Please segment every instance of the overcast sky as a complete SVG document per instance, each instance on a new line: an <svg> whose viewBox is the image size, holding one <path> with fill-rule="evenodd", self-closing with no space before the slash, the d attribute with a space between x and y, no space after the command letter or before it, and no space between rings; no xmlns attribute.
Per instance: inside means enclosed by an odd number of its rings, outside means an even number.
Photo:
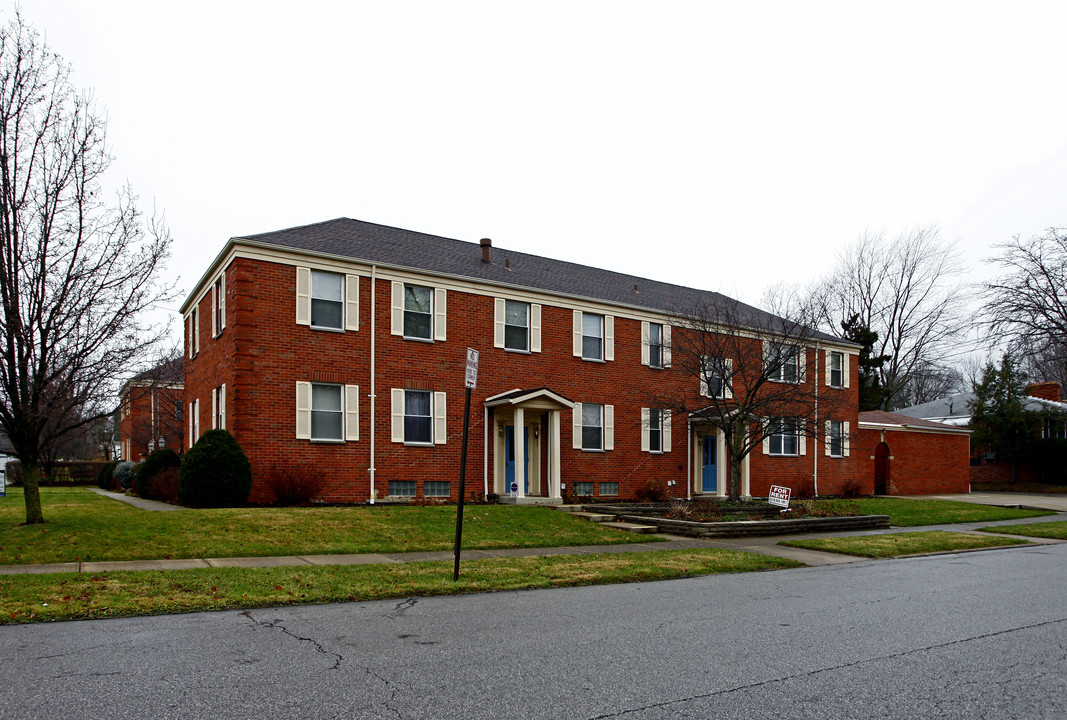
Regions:
<svg viewBox="0 0 1067 720"><path fill-rule="evenodd" d="M109 139L116 157L111 181L132 183L147 211L164 210L176 244L168 270L188 292L227 239L345 216L474 242L490 236L494 245L712 290L757 303L765 286L782 281L815 279L833 262L836 252L867 229L896 231L936 222L945 237L959 240L976 278L991 271L980 263L995 243L1067 223L1067 2L738 2L346 2L21 0L22 13L73 66L76 86L90 88L109 118Z"/></svg>

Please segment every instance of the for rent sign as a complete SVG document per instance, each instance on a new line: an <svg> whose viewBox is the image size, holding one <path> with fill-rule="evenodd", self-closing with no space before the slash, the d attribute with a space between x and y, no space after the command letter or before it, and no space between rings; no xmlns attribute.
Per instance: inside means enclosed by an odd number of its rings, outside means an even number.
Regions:
<svg viewBox="0 0 1067 720"><path fill-rule="evenodd" d="M788 508L791 494L791 489L783 486L772 485L769 492L768 499L769 504Z"/></svg>

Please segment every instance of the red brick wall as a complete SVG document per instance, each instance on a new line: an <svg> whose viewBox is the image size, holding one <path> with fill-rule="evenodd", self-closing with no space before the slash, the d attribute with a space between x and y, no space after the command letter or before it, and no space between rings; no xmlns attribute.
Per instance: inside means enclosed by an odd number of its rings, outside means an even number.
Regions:
<svg viewBox="0 0 1067 720"><path fill-rule="evenodd" d="M970 473L969 462L969 435L901 430L886 430L884 438L890 452L888 495L913 495L969 492ZM860 429L854 448L858 458L860 475L874 487L874 453L882 437L880 429Z"/></svg>
<svg viewBox="0 0 1067 720"><path fill-rule="evenodd" d="M480 350L478 385L472 396L467 488L481 494L483 483L484 400L515 388L548 388L572 401L614 404L615 450L595 453L572 449L571 412L562 413L560 441L562 481L619 482L621 497L629 497L650 479L676 482L669 490L675 496L686 496L687 443L685 418L674 417L671 453L655 454L640 451L640 408L651 406L649 388L696 392L695 380L675 370L658 370L641 365L641 321L615 315L615 360L599 364L572 356L572 309L542 306L542 353L513 353L493 347L493 297L447 291L447 341L427 343L390 335L390 281L378 279L376 291L376 384L375 443L376 487L383 498L390 480L417 480L419 496L426 480L448 480L456 497L461 446L466 347ZM295 267L238 257L227 269L227 327L218 339L211 338L211 293L200 302L200 354L186 363L186 403L199 396L201 433L211 427L211 388L227 383L227 424L252 461L255 479L251 501L266 502L272 498L262 479L272 467L295 463L310 465L324 476L328 488L320 499L337 502L365 502L370 493L370 408L371 280L360 277L360 330L335 333L295 324ZM360 385L360 441L322 444L295 438L295 383L315 381ZM855 457L837 459L824 456L822 443L808 439L806 456L786 458L764 456L758 447L751 457L751 492L764 496L771 484L801 485L812 480L817 450L820 493L833 493L855 477ZM390 388L418 388L447 393L447 443L431 447L416 447L390 442ZM835 394L847 405L840 418L858 428L856 382L850 390L819 389L828 405ZM542 479L547 478L547 443L542 443ZM808 351L808 378L814 378L814 352ZM859 377L855 355L851 357L851 378ZM494 481L490 456L490 492Z"/></svg>

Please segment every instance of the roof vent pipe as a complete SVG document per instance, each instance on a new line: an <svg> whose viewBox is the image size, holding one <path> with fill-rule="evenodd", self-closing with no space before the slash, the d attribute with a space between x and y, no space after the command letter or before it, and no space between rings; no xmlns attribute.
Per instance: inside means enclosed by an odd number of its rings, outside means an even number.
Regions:
<svg viewBox="0 0 1067 720"><path fill-rule="evenodd" d="M486 263L490 263L491 239L489 238L482 238L480 242L482 253L482 262Z"/></svg>

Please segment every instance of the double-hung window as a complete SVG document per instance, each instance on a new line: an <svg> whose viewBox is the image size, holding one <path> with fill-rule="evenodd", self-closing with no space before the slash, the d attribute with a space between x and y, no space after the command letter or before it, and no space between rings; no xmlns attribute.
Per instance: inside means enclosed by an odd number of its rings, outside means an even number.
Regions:
<svg viewBox="0 0 1067 720"><path fill-rule="evenodd" d="M408 443L429 444L433 441L432 433L433 429L432 398L430 391L418 390L404 390L404 442Z"/></svg>
<svg viewBox="0 0 1067 720"><path fill-rule="evenodd" d="M341 330L344 326L344 287L345 277L339 273L335 273L311 270L311 326L315 327Z"/></svg>
<svg viewBox="0 0 1067 720"><path fill-rule="evenodd" d="M344 415L341 385L311 383L311 439L323 441L339 441L343 440Z"/></svg>
<svg viewBox="0 0 1067 720"><path fill-rule="evenodd" d="M798 420L794 418L776 418L771 421L768 430L768 452L772 455L799 455L800 447L798 427Z"/></svg>
<svg viewBox="0 0 1067 720"><path fill-rule="evenodd" d="M582 403L582 450L604 450L604 408L603 404L587 403Z"/></svg>
<svg viewBox="0 0 1067 720"><path fill-rule="evenodd" d="M404 285L404 313L403 336L409 338L431 340L433 323L432 304L433 290L428 287L412 285Z"/></svg>
<svg viewBox="0 0 1067 720"><path fill-rule="evenodd" d="M604 315L590 313L582 313L582 358L588 360L604 360Z"/></svg>
<svg viewBox="0 0 1067 720"><path fill-rule="evenodd" d="M656 323L649 323L649 333L648 337L649 351L649 366L655 368L662 368L664 364L663 361L663 325Z"/></svg>
<svg viewBox="0 0 1067 720"><path fill-rule="evenodd" d="M649 451L655 453L662 452L663 446L662 438L663 420L663 410L656 408L649 408Z"/></svg>
<svg viewBox="0 0 1067 720"><path fill-rule="evenodd" d="M779 344L771 344L765 359L767 364L768 376L769 380L791 383L796 383L800 381L800 365L799 361L800 353L796 347Z"/></svg>
<svg viewBox="0 0 1067 720"><path fill-rule="evenodd" d="M511 300L506 300L504 318L504 345L506 349L526 352L530 350L530 304Z"/></svg>
<svg viewBox="0 0 1067 720"><path fill-rule="evenodd" d="M829 381L829 386L837 388L843 387L843 363L844 357L842 352L830 352L828 361Z"/></svg>
<svg viewBox="0 0 1067 720"><path fill-rule="evenodd" d="M702 357L700 384L700 394L705 397L723 399L732 397L730 386L730 377L732 373L732 360L714 357Z"/></svg>

